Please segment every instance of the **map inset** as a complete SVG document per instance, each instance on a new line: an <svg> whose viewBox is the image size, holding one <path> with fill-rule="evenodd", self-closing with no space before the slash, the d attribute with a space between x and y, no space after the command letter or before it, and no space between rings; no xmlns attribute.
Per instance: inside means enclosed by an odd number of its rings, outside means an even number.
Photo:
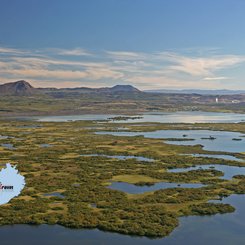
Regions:
<svg viewBox="0 0 245 245"><path fill-rule="evenodd" d="M9 163L7 163L5 168L3 168L0 172L0 205L6 204L7 203L13 198L19 195L24 187L25 185L25 178L20 174L19 174L17 168L16 170L16 166L13 166Z"/></svg>

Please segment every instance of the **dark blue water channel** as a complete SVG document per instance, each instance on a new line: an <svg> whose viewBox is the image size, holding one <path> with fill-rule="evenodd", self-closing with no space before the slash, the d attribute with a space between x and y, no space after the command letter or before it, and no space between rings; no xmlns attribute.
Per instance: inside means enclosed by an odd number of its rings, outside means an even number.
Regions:
<svg viewBox="0 0 245 245"><path fill-rule="evenodd" d="M245 244L245 237L244 233L245 229L245 195L233 195L226 198L221 202L231 204L236 208L236 212L227 214L208 216L190 216L180 218L180 226L173 231L169 237L158 239L151 239L144 237L135 237L113 233L100 231L96 229L90 230L84 229L70 229L56 225L44 225L36 226L22 225L4 226L0 228L1 245L13 245L17 244L34 245L64 245L99 244L103 245L112 244L122 245L126 244L131 245L135 244L170 245L224 245L240 245Z"/></svg>

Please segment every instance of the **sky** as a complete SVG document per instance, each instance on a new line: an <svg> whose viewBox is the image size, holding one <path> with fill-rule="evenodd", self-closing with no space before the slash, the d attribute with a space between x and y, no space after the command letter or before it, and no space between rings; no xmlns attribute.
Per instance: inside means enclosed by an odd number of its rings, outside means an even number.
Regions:
<svg viewBox="0 0 245 245"><path fill-rule="evenodd" d="M130 84L142 90L157 89L220 89L245 90L245 30L245 0L106 0L0 0L0 84L24 79L36 87L78 87L82 86L95 87L113 86L117 84Z"/></svg>

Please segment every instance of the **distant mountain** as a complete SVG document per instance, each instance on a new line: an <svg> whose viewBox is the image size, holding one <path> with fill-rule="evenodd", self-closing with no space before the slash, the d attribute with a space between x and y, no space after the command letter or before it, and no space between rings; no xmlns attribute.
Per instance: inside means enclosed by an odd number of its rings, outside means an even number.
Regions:
<svg viewBox="0 0 245 245"><path fill-rule="evenodd" d="M141 91L131 85L116 85L112 87L92 88L87 87L65 88L35 88L29 83L23 80L7 83L0 85L0 95L5 96L5 95L18 96L31 96L37 94L46 94L57 98L79 96L89 96L92 94L105 97L109 96L117 98L150 98L158 96L163 96L183 98L192 98L198 101L200 97L202 101L214 101L213 97L219 97L220 100L244 101L245 91L239 90L198 90L194 89L184 90L155 90ZM179 96L182 94L184 96Z"/></svg>
<svg viewBox="0 0 245 245"><path fill-rule="evenodd" d="M233 94L216 94L220 92L215 91L215 94L200 94L200 91L193 90L177 91L170 93L166 93L166 89L163 93L141 91L134 87L129 85L117 85L112 87L94 88L81 87L73 88L35 88L24 80L0 85L0 116L7 115L60 115L71 115L91 113L132 114L129 112L138 113L149 111L195 110L222 111L233 111L245 113L245 93Z"/></svg>
<svg viewBox="0 0 245 245"><path fill-rule="evenodd" d="M18 81L14 82L13 82L0 85L0 95L14 95L21 96L32 95L38 93L38 90L33 87L27 82L23 80Z"/></svg>
<svg viewBox="0 0 245 245"><path fill-rule="evenodd" d="M93 92L102 93L136 93L141 92L141 91L134 87L130 85L115 85L114 87L110 87L98 88L93 89Z"/></svg>
<svg viewBox="0 0 245 245"><path fill-rule="evenodd" d="M176 94L192 94L209 95L228 95L241 94L245 94L245 90L210 90L205 90L193 89L175 90L160 89L158 90L147 90L143 92L158 93Z"/></svg>
<svg viewBox="0 0 245 245"><path fill-rule="evenodd" d="M62 89L54 88L35 88L32 86L27 82L23 80L22 80L15 82L7 83L0 85L0 95L5 95L28 96L39 93L62 96L68 94L74 94L91 93L112 94L123 93L123 94L127 93L131 94L132 93L140 93L141 91L134 87L130 85L117 85L113 87L93 88L84 87L70 88L60 88Z"/></svg>
<svg viewBox="0 0 245 245"><path fill-rule="evenodd" d="M136 88L130 85L117 85L109 89L113 92L139 92L141 91Z"/></svg>
<svg viewBox="0 0 245 245"><path fill-rule="evenodd" d="M113 87L91 88L85 87L67 88L59 88L61 89L53 88L40 88L41 91L49 93L85 93L103 93L101 94L108 93L137 93L141 92L141 91L134 87L130 85L117 85Z"/></svg>

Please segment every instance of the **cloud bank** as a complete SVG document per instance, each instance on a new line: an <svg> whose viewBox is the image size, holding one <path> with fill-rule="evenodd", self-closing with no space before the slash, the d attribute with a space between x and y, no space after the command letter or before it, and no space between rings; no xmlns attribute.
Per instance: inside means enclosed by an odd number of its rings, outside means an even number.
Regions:
<svg viewBox="0 0 245 245"><path fill-rule="evenodd" d="M93 52L80 48L66 49L50 48L39 50L26 50L4 47L0 47L0 82L2 83L21 79L25 79L37 86L60 87L67 87L88 86L92 87L105 86L111 86L117 84L131 84L141 89L185 89L189 88L212 89L228 88L229 89L245 89L242 79L243 74L241 69L245 62L245 56L241 55L223 54L218 55L211 52L201 56L199 51L196 55L184 54L180 52L157 52L149 53L126 51L107 51Z"/></svg>

